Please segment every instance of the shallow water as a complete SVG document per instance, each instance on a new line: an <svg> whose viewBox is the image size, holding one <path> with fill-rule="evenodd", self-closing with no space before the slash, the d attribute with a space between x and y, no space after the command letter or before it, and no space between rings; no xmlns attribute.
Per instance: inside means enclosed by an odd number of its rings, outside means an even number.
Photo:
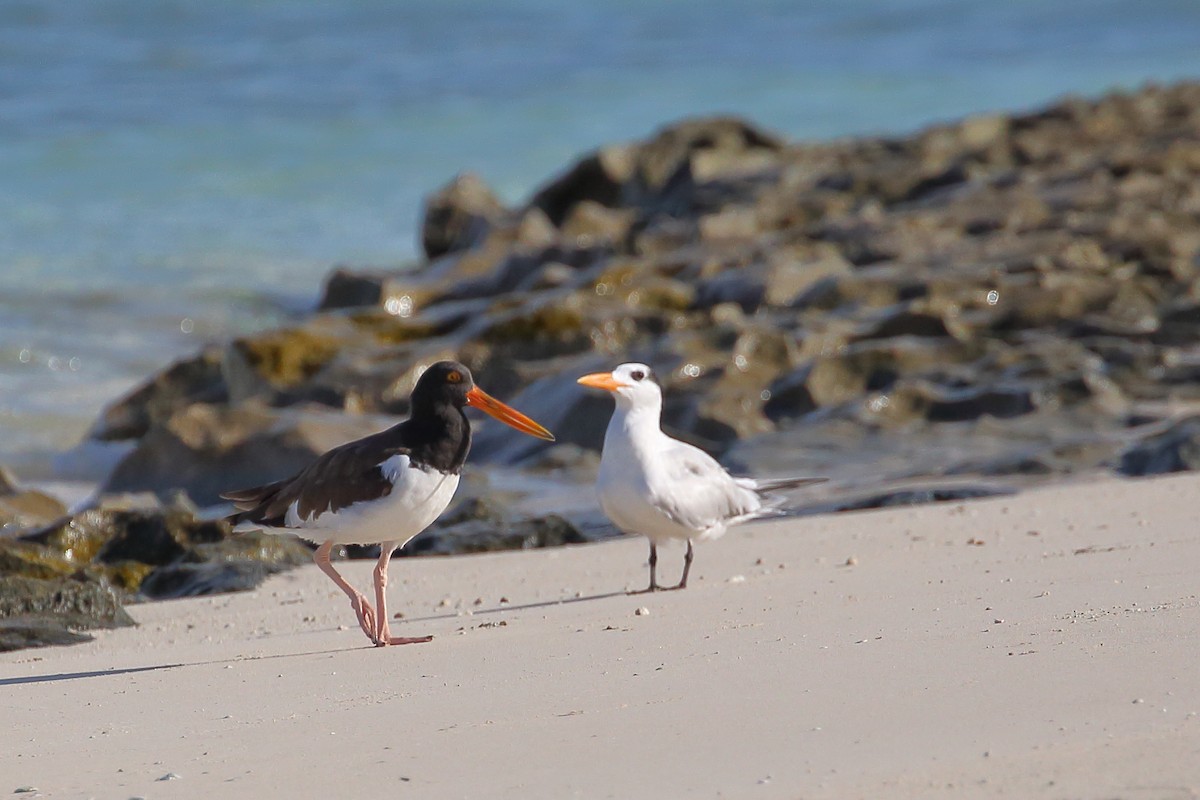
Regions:
<svg viewBox="0 0 1200 800"><path fill-rule="evenodd" d="M475 170L514 203L582 152L605 142L641 137L679 116L721 111L743 114L792 138L811 139L866 132L898 132L971 112L1030 107L1067 92L1087 93L1197 75L1194 32L1200 29L1200 4L1184 0L1148 2L931 0L769 3L746 6L712 1L559 3L548 0L312 4L298 0L246 3L187 0L151 5L120 0L28 0L0 5L0 461L44 477L56 473L51 453L77 442L101 406L155 369L205 342L279 323L313 303L325 272L335 263L400 264L413 258L421 198L460 170Z"/></svg>

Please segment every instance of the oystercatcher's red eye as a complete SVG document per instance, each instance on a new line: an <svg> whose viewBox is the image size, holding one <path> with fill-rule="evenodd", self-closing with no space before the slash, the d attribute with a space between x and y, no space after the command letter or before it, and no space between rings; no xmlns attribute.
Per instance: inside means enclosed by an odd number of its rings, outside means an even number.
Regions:
<svg viewBox="0 0 1200 800"><path fill-rule="evenodd" d="M458 371L452 371L446 375L446 380L450 383L454 383L456 384L462 382L462 374Z"/></svg>

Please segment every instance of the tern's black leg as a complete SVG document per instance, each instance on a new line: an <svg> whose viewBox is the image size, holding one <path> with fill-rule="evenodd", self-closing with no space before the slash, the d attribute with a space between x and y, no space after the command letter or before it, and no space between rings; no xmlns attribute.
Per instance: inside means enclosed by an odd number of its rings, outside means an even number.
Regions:
<svg viewBox="0 0 1200 800"><path fill-rule="evenodd" d="M686 588L687 584L688 576L693 559L693 548L692 539L687 540L687 547L685 555L685 564L681 580L679 584L671 588L676 590Z"/></svg>
<svg viewBox="0 0 1200 800"><path fill-rule="evenodd" d="M651 541L650 546L649 565L650 581L647 589L630 592L630 594L636 594L654 592L660 589L656 582L657 551L655 543Z"/></svg>

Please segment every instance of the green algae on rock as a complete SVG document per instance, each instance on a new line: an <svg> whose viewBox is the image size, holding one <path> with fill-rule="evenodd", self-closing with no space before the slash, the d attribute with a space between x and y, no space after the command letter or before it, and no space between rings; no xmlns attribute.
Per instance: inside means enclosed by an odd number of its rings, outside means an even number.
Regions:
<svg viewBox="0 0 1200 800"><path fill-rule="evenodd" d="M66 508L59 500L41 491L20 487L14 476L7 470L0 466L0 535L12 531L40 526L65 516Z"/></svg>
<svg viewBox="0 0 1200 800"><path fill-rule="evenodd" d="M236 340L232 345L232 350L243 358L250 369L275 388L292 386L312 377L334 357L339 348L339 343L319 331L301 328L279 330Z"/></svg>

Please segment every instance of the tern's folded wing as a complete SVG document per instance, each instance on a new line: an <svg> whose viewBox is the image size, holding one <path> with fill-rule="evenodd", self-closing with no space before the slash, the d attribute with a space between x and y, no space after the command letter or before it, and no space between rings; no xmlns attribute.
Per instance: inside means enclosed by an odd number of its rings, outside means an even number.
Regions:
<svg viewBox="0 0 1200 800"><path fill-rule="evenodd" d="M650 482L651 502L666 516L681 525L699 532L754 514L762 506L755 493L739 485L717 462L704 452L685 443L672 441L672 447L662 453L661 469L656 470Z"/></svg>

